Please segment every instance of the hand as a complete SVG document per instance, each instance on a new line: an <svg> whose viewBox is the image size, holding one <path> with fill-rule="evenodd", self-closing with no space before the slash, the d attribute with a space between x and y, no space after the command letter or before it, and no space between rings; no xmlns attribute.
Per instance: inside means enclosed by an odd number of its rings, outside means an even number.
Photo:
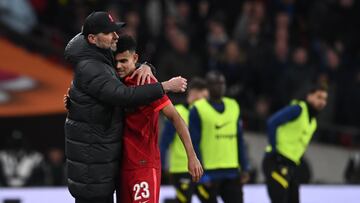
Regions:
<svg viewBox="0 0 360 203"><path fill-rule="evenodd" d="M245 171L243 172L241 172L240 179L240 180L242 184L247 184L245 183L249 182L250 178L250 176L249 172Z"/></svg>
<svg viewBox="0 0 360 203"><path fill-rule="evenodd" d="M63 103L64 101L64 106L65 110L67 110L68 112L70 105L70 104L69 90L70 90L68 87L67 92L68 93L64 94Z"/></svg>
<svg viewBox="0 0 360 203"><path fill-rule="evenodd" d="M188 159L188 168L189 172L192 177L193 182L198 182L203 174L203 170L202 166L200 162L195 155Z"/></svg>
<svg viewBox="0 0 360 203"><path fill-rule="evenodd" d="M133 77L137 76L137 85L139 85L150 84L151 80L152 79L156 81L158 80L154 77L154 76L149 65L145 64L143 64L137 69L136 69L130 77L131 78L135 78Z"/></svg>
<svg viewBox="0 0 360 203"><path fill-rule="evenodd" d="M185 91L187 87L187 81L186 79L181 77L182 76L178 76L178 77L171 78L170 80L163 82L162 83L163 88L165 91L166 92L174 92L176 93L181 92L185 92Z"/></svg>

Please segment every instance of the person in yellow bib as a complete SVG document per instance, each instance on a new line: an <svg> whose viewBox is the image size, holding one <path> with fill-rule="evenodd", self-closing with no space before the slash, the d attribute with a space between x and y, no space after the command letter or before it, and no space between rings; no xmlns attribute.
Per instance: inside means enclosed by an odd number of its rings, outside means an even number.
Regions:
<svg viewBox="0 0 360 203"><path fill-rule="evenodd" d="M306 150L317 127L316 115L326 106L328 94L325 87L318 85L314 85L306 91L305 96L299 100L293 100L291 104L281 109L270 117L267 123L268 131L269 144L266 148L266 152L262 163L263 171L265 176L268 193L272 203L299 203L299 184L297 181L298 167L301 163L301 159Z"/></svg>
<svg viewBox="0 0 360 203"><path fill-rule="evenodd" d="M198 196L203 203L216 203L218 195L227 203L243 203L243 198L242 185L249 180L249 169L248 162L246 157L243 139L240 112L240 107L236 100L224 96L226 91L226 83L224 75L217 71L209 71L206 76L206 81L208 85L210 99L201 99L195 102L189 116L189 128L194 147L198 157L201 161L204 169L204 176L200 179L200 183L197 187Z"/></svg>
<svg viewBox="0 0 360 203"><path fill-rule="evenodd" d="M191 197L195 190L195 183L191 181L191 177L188 172L187 159L186 153L179 136L177 136L175 127L173 125L169 120L165 120L164 127L160 139L160 147L162 166L163 170L170 173L171 182L174 186L176 190L176 198L173 202L182 203L191 203ZM209 93L207 89L206 82L204 79L195 77L189 82L186 99L186 104L178 104L174 106L187 125L189 120L189 109L193 103L197 100L204 98L208 98Z"/></svg>

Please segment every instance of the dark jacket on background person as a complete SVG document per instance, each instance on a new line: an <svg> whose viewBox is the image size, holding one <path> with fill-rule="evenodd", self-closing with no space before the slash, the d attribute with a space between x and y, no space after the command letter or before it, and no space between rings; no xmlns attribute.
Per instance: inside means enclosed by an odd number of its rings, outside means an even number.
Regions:
<svg viewBox="0 0 360 203"><path fill-rule="evenodd" d="M119 157L121 150L121 140L123 124L124 111L124 107L130 107L139 105L143 105L161 97L164 93L160 83L132 88L126 87L119 79L114 69L115 65L114 58L110 49L102 49L88 43L84 36L80 34L72 39L65 48L65 58L73 67L75 71L74 77L69 92L70 103L67 108L69 112L65 124L65 141L68 177L68 185L70 193L76 198L83 199L94 199L108 197L113 194L117 180L117 174L119 171Z"/></svg>

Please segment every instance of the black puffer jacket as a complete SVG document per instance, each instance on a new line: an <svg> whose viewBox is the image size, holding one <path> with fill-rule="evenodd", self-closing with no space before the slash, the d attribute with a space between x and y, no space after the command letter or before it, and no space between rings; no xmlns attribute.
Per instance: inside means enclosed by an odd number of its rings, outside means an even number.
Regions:
<svg viewBox="0 0 360 203"><path fill-rule="evenodd" d="M126 87L118 78L114 69L114 62L112 54L110 50L101 49L89 44L84 38L84 36L79 34L70 41L65 50L65 59L73 65L75 69L75 73L69 94L70 98L69 112L65 124L65 140L68 175L68 184L70 193L76 198L90 199L106 197L113 194L119 170L119 157L121 150L121 139L123 123L123 107L142 105L159 98L164 94L160 83L133 88Z"/></svg>

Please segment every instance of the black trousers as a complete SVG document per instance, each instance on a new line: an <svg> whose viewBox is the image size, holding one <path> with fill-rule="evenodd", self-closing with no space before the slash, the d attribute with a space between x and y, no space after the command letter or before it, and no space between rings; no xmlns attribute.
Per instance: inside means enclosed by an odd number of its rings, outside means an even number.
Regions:
<svg viewBox="0 0 360 203"><path fill-rule="evenodd" d="M113 195L111 196L99 199L90 199L92 200L86 199L80 199L76 198L75 201L75 203L114 203L113 199Z"/></svg>
<svg viewBox="0 0 360 203"><path fill-rule="evenodd" d="M297 181L296 174L297 167L294 163L287 159L278 155L266 154L263 160L262 166L266 181L267 191L272 203L299 203L299 185Z"/></svg>
<svg viewBox="0 0 360 203"><path fill-rule="evenodd" d="M196 189L197 189L198 196L201 202L204 203L217 203L217 196L220 196L224 202L225 203L243 203L243 196L242 185L240 179L240 177L232 179L224 179L216 181L214 181L204 184L199 184Z"/></svg>
<svg viewBox="0 0 360 203"><path fill-rule="evenodd" d="M189 173L173 173L175 174L171 174L171 182L174 186L176 190L176 201L174 202L181 203L191 203L191 198L195 191L195 187L196 185L193 181L192 183L192 179Z"/></svg>

